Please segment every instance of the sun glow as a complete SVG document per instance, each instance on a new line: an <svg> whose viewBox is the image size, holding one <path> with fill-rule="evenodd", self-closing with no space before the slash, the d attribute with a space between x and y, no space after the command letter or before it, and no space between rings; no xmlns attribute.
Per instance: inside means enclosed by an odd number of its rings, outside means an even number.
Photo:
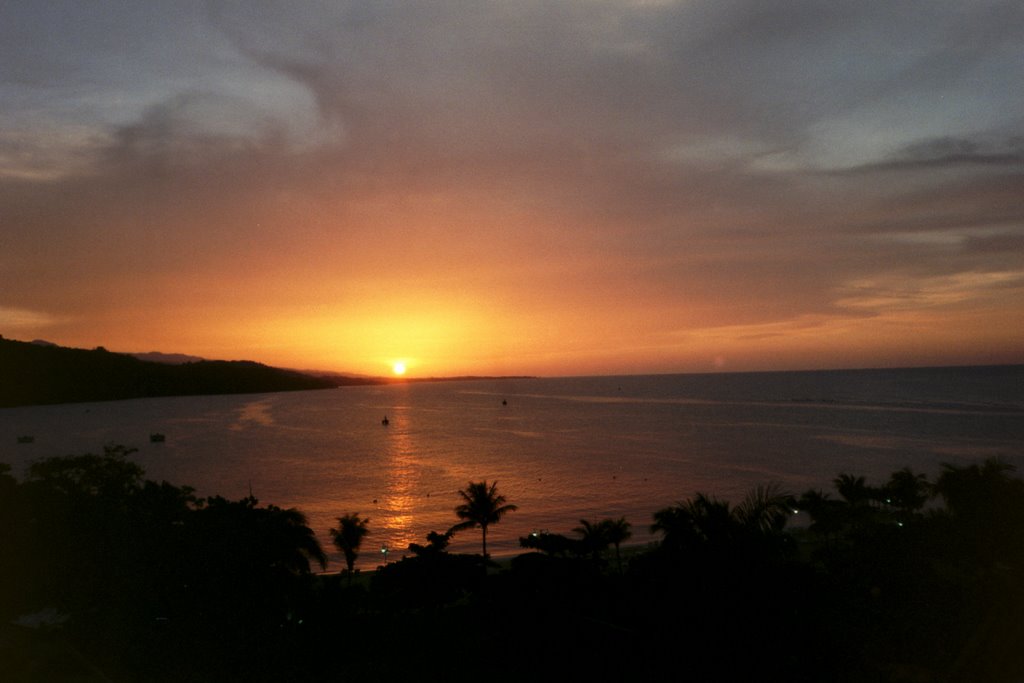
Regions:
<svg viewBox="0 0 1024 683"><path fill-rule="evenodd" d="M393 363L392 368L393 373L397 376L403 376L406 372L406 364L402 361L397 361Z"/></svg>

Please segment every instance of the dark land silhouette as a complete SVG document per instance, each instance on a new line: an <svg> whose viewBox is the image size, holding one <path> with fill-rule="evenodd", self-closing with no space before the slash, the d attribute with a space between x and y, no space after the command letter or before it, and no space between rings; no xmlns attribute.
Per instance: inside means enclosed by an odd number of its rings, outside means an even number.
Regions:
<svg viewBox="0 0 1024 683"><path fill-rule="evenodd" d="M101 347L92 350L76 349L0 338L0 407L115 400L167 396L254 393L331 388L345 384L368 384L374 381L360 378L319 377L247 361L203 361L174 364L141 360L129 354L109 352Z"/></svg>
<svg viewBox="0 0 1024 683"><path fill-rule="evenodd" d="M391 377L352 376L334 372L300 371L278 368L251 361L202 360L192 356L154 352L134 354L110 352L100 346L91 350L63 347L43 341L26 342L0 337L0 408L27 405L40 405L172 396L235 394L324 389L345 386L429 382L510 379L528 379L521 376Z"/></svg>
<svg viewBox="0 0 1024 683"><path fill-rule="evenodd" d="M834 492L812 490L795 497L771 485L754 489L736 506L702 493L652 513L651 520L591 519L564 533L532 534L520 540L527 552L499 565L482 554L453 554L447 548L453 535L502 520L497 510L513 505L489 483L470 484L453 503L453 529L425 533L427 545L411 544L409 556L371 572L315 573L327 560L302 512L261 505L256 499L197 498L189 487L147 480L128 448L110 445L101 453L43 459L32 464L20 481L0 464L0 659L4 681L397 680L545 680L1020 681L1024 669L1024 482L1001 460L943 468L934 481L904 468L878 484L845 472L836 477ZM348 512L332 535L354 555L373 523ZM620 548L634 524L650 524L659 540L647 546ZM787 527L796 509L808 519L799 531Z"/></svg>

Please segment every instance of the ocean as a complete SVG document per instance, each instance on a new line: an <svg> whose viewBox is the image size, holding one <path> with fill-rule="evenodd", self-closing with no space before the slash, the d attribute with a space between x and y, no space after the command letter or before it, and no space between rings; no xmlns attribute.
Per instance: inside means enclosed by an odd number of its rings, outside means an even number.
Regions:
<svg viewBox="0 0 1024 683"><path fill-rule="evenodd" d="M488 550L498 556L518 553L518 538L538 529L567 534L582 520L626 516L638 544L651 540L649 528L654 511L702 492L736 503L754 486L776 482L795 495L809 488L829 489L838 473L858 474L879 485L894 471L907 466L934 479L943 463L970 464L995 456L1024 469L1024 366L485 380L409 383L270 394L167 398L0 409L0 457L20 478L31 461L48 456L100 452L105 443L138 448L131 457L145 469L147 478L195 487L197 495L237 499L253 493L262 503L301 509L331 556L331 571L345 564L330 544L328 531L342 513L357 512L371 520L359 566L370 569L386 558L400 559L410 542L423 542L429 530L443 531L456 522L457 491L471 481L498 481L498 490L519 508L488 530ZM470 552L479 548L479 530L457 534L451 549ZM154 431L167 435L163 443L150 443ZM35 437L33 443L17 443L23 434Z"/></svg>

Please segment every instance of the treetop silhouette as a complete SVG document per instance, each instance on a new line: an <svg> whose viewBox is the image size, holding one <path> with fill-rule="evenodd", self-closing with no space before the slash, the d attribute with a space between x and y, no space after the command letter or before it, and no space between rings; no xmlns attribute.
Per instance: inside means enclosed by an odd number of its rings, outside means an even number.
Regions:
<svg viewBox="0 0 1024 683"><path fill-rule="evenodd" d="M487 559L487 530L489 525L499 522L504 515L518 509L516 505L507 503L505 496L497 493L497 480L489 485L486 481L479 482L470 482L466 488L457 492L464 502L455 508L456 515L464 521L453 526L450 531L454 532L479 526L482 532L482 556Z"/></svg>

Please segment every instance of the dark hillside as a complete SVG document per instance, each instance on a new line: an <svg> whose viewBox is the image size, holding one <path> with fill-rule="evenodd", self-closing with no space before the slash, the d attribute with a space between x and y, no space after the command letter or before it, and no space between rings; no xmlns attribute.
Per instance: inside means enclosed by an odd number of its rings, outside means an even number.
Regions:
<svg viewBox="0 0 1024 683"><path fill-rule="evenodd" d="M249 361L209 361L172 365L144 361L127 354L109 352L101 347L90 350L41 345L0 338L0 407L125 399L162 396L249 393L320 389L338 386L341 382L276 368Z"/></svg>

